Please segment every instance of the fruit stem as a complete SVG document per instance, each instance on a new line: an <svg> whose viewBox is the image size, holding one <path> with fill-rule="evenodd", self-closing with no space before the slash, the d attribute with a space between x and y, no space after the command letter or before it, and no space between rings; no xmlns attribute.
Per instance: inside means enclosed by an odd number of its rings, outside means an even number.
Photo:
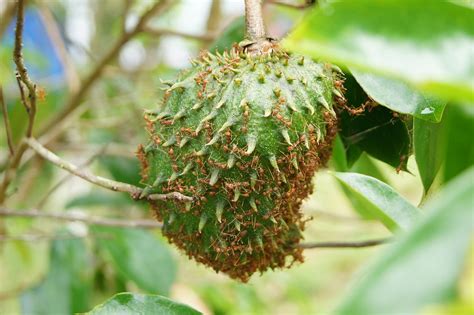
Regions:
<svg viewBox="0 0 474 315"><path fill-rule="evenodd" d="M266 38L266 32L264 23L263 19L262 8L262 0L245 0L245 8L246 30L246 39L253 41L258 41Z"/></svg>

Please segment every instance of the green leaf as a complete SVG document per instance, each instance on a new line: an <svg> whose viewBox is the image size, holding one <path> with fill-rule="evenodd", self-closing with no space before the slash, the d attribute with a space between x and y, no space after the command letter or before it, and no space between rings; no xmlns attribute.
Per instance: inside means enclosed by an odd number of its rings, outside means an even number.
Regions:
<svg viewBox="0 0 474 315"><path fill-rule="evenodd" d="M89 302L92 286L92 278L88 271L91 263L83 240L79 239L56 239L52 244L50 258L50 265L48 273L43 282L36 287L25 292L21 296L21 306L24 314L43 314L47 315L52 314L69 314L86 311L90 307ZM70 234L62 233L57 237L71 237Z"/></svg>
<svg viewBox="0 0 474 315"><path fill-rule="evenodd" d="M117 315L115 314L125 315L129 314L132 315L136 314L147 315L197 315L201 313L186 305L178 303L164 297L156 295L151 295L135 294L126 292L115 295L104 303L97 306L90 312L87 314L94 315Z"/></svg>
<svg viewBox="0 0 474 315"><path fill-rule="evenodd" d="M444 180L448 181L454 178L466 169L474 165L474 146L472 145L472 141L474 133L474 107L471 105L460 105L458 106L449 106L446 111L445 119L446 119L444 134L444 139L445 143L444 147L445 157Z"/></svg>
<svg viewBox="0 0 474 315"><path fill-rule="evenodd" d="M348 168L346 154L344 146L339 136L337 136L333 145L333 151L331 161L332 168L339 172L349 171L374 177L386 183L388 182L384 175L373 161L366 153L362 153L350 169ZM353 209L363 218L368 219L376 219L372 212L367 211L364 204L360 202L356 194L341 183L339 183L341 189L352 205Z"/></svg>
<svg viewBox="0 0 474 315"><path fill-rule="evenodd" d="M221 53L226 50L230 49L234 43L238 43L244 39L245 31L245 21L244 16L237 18L233 21L226 27L222 33L212 44L208 50L212 52L217 51Z"/></svg>
<svg viewBox="0 0 474 315"><path fill-rule="evenodd" d="M49 267L49 254L50 246L45 242L8 241L1 244L0 257L0 296L5 296L16 290L20 287L29 287L33 286L43 279ZM19 218L13 218L7 219L3 222L7 227L8 235L20 235L29 227L23 227L24 223L28 224L31 222L19 222ZM2 302L0 302L0 310L2 310ZM23 272L28 269L28 272Z"/></svg>
<svg viewBox="0 0 474 315"><path fill-rule="evenodd" d="M352 192L357 199L360 205L364 207L364 210L370 212L372 216L378 218L385 226L391 230L398 228L407 229L416 222L420 215L419 210L403 198L388 185L372 177L354 173L335 173L336 178L347 188Z"/></svg>
<svg viewBox="0 0 474 315"><path fill-rule="evenodd" d="M153 235L145 230L96 226L92 229L105 237L98 237L97 241L100 247L106 250L110 255L114 266L123 277L136 283L139 287L148 292L167 295L176 277L176 264L167 246Z"/></svg>
<svg viewBox="0 0 474 315"><path fill-rule="evenodd" d="M112 176L115 180L127 183L134 185L139 186L141 181L140 172L141 170L138 159L118 156L105 155L107 156L102 156L99 160L101 164L102 164L108 169Z"/></svg>
<svg viewBox="0 0 474 315"><path fill-rule="evenodd" d="M398 117L394 117L393 112L382 106L376 106L376 107L366 111L363 114L355 116L345 112L340 115L340 134L346 148L348 165L352 166L363 151L367 152L371 156L388 164L396 168L405 169L410 150L410 138L408 129L406 123Z"/></svg>
<svg viewBox="0 0 474 315"><path fill-rule="evenodd" d="M383 182L388 184L388 180L384 174L374 162L373 158L372 158L366 153L362 153L358 160L356 161L350 169L350 172L366 175L377 179Z"/></svg>
<svg viewBox="0 0 474 315"><path fill-rule="evenodd" d="M358 71L352 69L351 73L369 96L378 103L397 112L414 116L417 118L434 122L440 122L446 102L422 94L400 81Z"/></svg>
<svg viewBox="0 0 474 315"><path fill-rule="evenodd" d="M331 2L314 9L284 42L284 46L290 50L345 65L357 70L379 74L403 80L416 87L425 91L444 98L460 100L474 100L474 92L472 88L474 81L472 62L474 58L474 28L472 24L474 17L474 11L466 7L457 5L449 1L429 0L387 0L381 1L360 0L356 1L341 1Z"/></svg>
<svg viewBox="0 0 474 315"><path fill-rule="evenodd" d="M414 118L414 144L415 156L418 168L425 192L426 193L431 186L440 168L443 161L442 132L442 123L433 123Z"/></svg>
<svg viewBox="0 0 474 315"><path fill-rule="evenodd" d="M330 164L334 170L341 172L349 170L348 169L346 154L344 145L339 134L338 134L335 139L333 143L333 148L330 163Z"/></svg>
<svg viewBox="0 0 474 315"><path fill-rule="evenodd" d="M474 167L470 169L454 180L427 206L428 215L407 233L403 235L376 260L367 271L365 276L354 286L339 308L337 314L351 314L355 315L376 314L415 314L424 306L441 303L452 297L455 293L457 280L464 266L464 261L471 242L474 229L472 222L472 193L474 189Z"/></svg>

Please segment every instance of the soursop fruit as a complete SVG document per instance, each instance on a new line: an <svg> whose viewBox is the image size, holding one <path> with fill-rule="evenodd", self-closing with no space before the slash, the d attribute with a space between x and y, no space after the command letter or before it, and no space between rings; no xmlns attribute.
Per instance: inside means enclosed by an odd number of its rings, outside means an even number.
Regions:
<svg viewBox="0 0 474 315"><path fill-rule="evenodd" d="M203 52L198 59L192 61L193 67L180 75L176 82L168 82L163 102L158 110L145 112L145 120L150 139L149 143L139 147L138 154L142 164L142 175L146 193L166 193L176 191L194 198L193 202L165 201L153 201L152 205L158 220L163 222L163 234L190 257L221 272L245 282L254 272L289 266L295 261L302 261L302 250L299 246L305 223L300 207L302 200L312 192L312 178L316 170L329 159L332 143L337 127L334 103L342 100L341 89L342 78L330 65L315 62L302 56L291 55L273 44L265 53L253 56L237 45L223 55Z"/></svg>

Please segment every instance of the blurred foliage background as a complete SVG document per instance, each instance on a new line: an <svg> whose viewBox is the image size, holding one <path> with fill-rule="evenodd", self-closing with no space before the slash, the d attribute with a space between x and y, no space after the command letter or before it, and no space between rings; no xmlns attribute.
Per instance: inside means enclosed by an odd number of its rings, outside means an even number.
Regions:
<svg viewBox="0 0 474 315"><path fill-rule="evenodd" d="M134 154L138 145L146 142L142 112L159 106L162 93L160 80L172 79L180 70L190 66L189 60L198 55L201 49L221 50L242 39L244 30L243 0L191 0L169 1L169 6L151 17L138 33L133 31L140 18L154 2L146 0L72 0L42 1L30 1L25 13L24 54L29 73L40 89L34 135L56 154L99 175L140 186L139 166ZM50 218L1 217L3 230L0 236L0 314L67 314L87 311L116 293L126 291L159 294L188 305L206 314L328 314L340 301L342 296L351 289L350 282L364 273L366 262L383 253L383 247L343 249L309 249L305 251L305 263L253 277L247 284L241 284L189 260L163 239L158 229L134 229L55 220ZM420 176L419 165L412 154L414 117L395 116L385 107L379 107L374 115L365 115L361 118L345 117L330 169L370 175L389 185L413 205L418 205L439 191L444 181L436 166L426 165L432 174ZM151 219L147 203L132 201L127 194L107 191L71 176L28 151L7 192L8 197L3 207L16 210L33 209L46 213L60 213L129 220ZM305 232L306 241L355 241L390 236L391 232L378 220L364 211L368 201L360 200L349 185L342 185L329 171L323 170L314 178L315 192L304 204L304 214L313 218ZM15 1L0 2L0 80L16 144L22 138L28 119L20 100L12 55L14 39ZM432 301L418 311L422 314L467 314L473 311L473 250L461 263L462 272L446 306L435 305L442 299ZM448 171L457 165L472 165L472 108L467 105L446 109L456 125L465 121L462 136L444 120L450 138L461 142L446 141L451 150L467 161L454 160L444 166L449 176L454 177L464 169ZM316 6L294 1L300 8L268 2L263 6L269 34L280 39ZM353 106L360 106L367 98L367 86L362 90L356 80L347 72L348 99ZM3 172L9 157L6 135L2 132L0 136L0 165ZM445 102L434 101L433 121L440 122ZM311 37L311 24L297 30L292 44L298 46L298 35ZM53 120L71 104L75 104L65 119ZM429 151L427 145L428 160L445 153ZM472 197L466 201L472 217L473 201ZM375 98L382 105L387 95ZM349 141L360 134L363 140ZM371 11L368 5L366 15L369 20ZM328 1L317 4L324 8Z"/></svg>

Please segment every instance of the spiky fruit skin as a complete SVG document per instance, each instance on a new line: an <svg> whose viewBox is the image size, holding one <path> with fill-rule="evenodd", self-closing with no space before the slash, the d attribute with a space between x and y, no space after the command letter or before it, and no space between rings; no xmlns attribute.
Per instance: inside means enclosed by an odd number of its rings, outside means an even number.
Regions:
<svg viewBox="0 0 474 315"><path fill-rule="evenodd" d="M336 131L336 121L333 109L334 94L339 94L337 89L338 77L329 65L317 63L300 56L291 56L276 47L270 53L260 56L250 56L236 47L222 56L203 53L198 60L193 61L194 67L180 76L165 92L163 107L156 111L149 111L144 115L151 141L137 152L142 162L142 175L148 193L165 193L175 191L194 197L194 202L158 201L152 203L158 219L163 222L163 234L173 243L185 251L188 256L234 278L247 281L254 272L287 266L294 261L302 261L302 250L297 246L301 239L305 221L300 210L301 201L312 192L311 180L316 170L329 159L332 140Z"/></svg>

